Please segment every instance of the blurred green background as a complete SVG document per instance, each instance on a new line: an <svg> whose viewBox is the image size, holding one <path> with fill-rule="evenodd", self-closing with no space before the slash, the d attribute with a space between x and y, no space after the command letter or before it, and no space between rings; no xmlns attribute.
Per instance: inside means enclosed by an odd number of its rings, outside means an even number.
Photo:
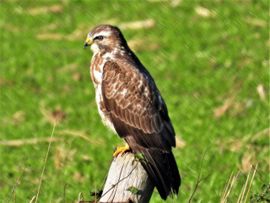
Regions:
<svg viewBox="0 0 270 203"><path fill-rule="evenodd" d="M168 202L236 202L246 181L251 190L244 196L253 201L259 201L263 185L269 183L269 52L270 42L268 37L269 7L267 0L174 0L170 1L154 0L133 0L103 1L95 0L29 1L2 0L0 4L1 51L0 74L0 202L28 202L36 195L53 127L53 122L57 121L39 195L39 202L76 202L79 194L83 194L84 200L91 200L90 192L101 189L112 159L113 148L122 143L118 137L104 127L97 112L93 86L90 80L89 66L92 53L82 48L86 35L93 26L104 23L114 24L120 27L131 47L153 76L167 104L177 135L177 147L173 150L183 178L180 193L177 199L169 199ZM223 196L225 188L231 184L230 176L236 178L226 200ZM150 202L162 202L156 190ZM249 179L255 170L254 180Z"/></svg>

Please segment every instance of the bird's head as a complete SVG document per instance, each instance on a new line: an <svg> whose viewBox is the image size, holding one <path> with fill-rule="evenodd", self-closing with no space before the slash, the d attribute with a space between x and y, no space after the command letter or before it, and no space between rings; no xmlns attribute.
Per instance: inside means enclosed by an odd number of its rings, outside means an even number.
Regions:
<svg viewBox="0 0 270 203"><path fill-rule="evenodd" d="M85 47L91 46L91 50L95 53L96 53L100 51L111 51L122 46L126 46L126 42L121 32L117 27L110 25L99 25L94 28L88 33L84 46Z"/></svg>

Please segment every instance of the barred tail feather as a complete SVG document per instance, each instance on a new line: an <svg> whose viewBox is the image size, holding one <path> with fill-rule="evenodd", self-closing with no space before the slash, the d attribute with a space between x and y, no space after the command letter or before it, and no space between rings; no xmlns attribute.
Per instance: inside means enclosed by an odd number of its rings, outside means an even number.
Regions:
<svg viewBox="0 0 270 203"><path fill-rule="evenodd" d="M148 148L144 148L139 150L144 156L145 160L141 161L142 164L158 191L161 197L161 198L165 200L170 194L178 194L178 191L181 183L181 179L177 166L175 159L172 153L173 152L169 152L158 149Z"/></svg>

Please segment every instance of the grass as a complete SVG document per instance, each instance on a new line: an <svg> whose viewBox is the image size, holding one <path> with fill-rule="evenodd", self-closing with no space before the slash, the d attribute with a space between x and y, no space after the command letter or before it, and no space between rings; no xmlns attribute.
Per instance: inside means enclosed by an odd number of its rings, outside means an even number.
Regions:
<svg viewBox="0 0 270 203"><path fill-rule="evenodd" d="M101 188L110 164L114 147L121 143L120 139L102 125L96 107L93 88L89 75L89 62L92 54L83 48L83 42L88 31L95 25L103 23L111 23L125 27L126 22L149 20L155 24L141 29L122 29L128 41L132 43L136 53L154 77L161 92L166 101L177 135L177 139L183 139L185 145L173 150L183 178L182 186L178 198L167 202L187 202L192 195L192 202L221 202L229 180L234 180L233 188L228 192L227 202L236 202L240 198L244 200L262 193L262 186L269 183L269 49L270 43L268 35L269 7L267 0L234 0L154 1L98 1L72 0L54 1L1 1L0 10L1 44L0 79L0 198L3 202L28 202L36 195L47 149L54 122L58 121L49 153L39 194L39 202L75 202L81 193L86 200L90 200L90 192ZM257 166L256 173L251 183L247 182L252 174L250 165ZM162 202L156 191L151 198L152 202ZM10 147L6 142L19 139L19 145ZM46 140L39 142L26 142L27 138L37 140L42 138ZM248 193L242 197L241 189L246 185Z"/></svg>

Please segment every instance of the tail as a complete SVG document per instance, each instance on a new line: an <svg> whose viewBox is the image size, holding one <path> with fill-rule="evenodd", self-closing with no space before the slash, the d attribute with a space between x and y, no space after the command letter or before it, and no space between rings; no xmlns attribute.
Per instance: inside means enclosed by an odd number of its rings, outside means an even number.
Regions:
<svg viewBox="0 0 270 203"><path fill-rule="evenodd" d="M177 166L175 159L171 151L165 151L158 149L148 148L144 148L139 151L144 155L144 160L141 161L141 163L148 174L151 180L156 187L162 199L166 200L167 196L171 194L178 194L179 188L181 183L181 179Z"/></svg>

